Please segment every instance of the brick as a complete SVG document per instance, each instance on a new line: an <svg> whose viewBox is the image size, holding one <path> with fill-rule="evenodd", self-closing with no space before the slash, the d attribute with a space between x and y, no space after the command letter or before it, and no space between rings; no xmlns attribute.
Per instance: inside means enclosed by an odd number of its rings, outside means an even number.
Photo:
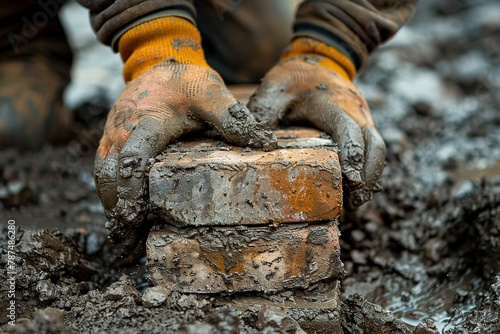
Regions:
<svg viewBox="0 0 500 334"><path fill-rule="evenodd" d="M187 142L169 147L162 159L153 165L150 172L150 200L153 210L167 222L177 226L216 226L278 224L329 221L338 218L342 205L341 173L335 145L329 138L321 138L320 132L311 129L277 131L279 148L270 152L233 147L210 140Z"/></svg>
<svg viewBox="0 0 500 334"><path fill-rule="evenodd" d="M339 233L336 222L316 224L285 224L278 226L240 226L179 228L166 224L154 228L150 233L146 244L148 273L153 285L187 293L205 293L259 291L280 291L293 288L306 288L312 284L327 279L340 279L344 272L340 258Z"/></svg>

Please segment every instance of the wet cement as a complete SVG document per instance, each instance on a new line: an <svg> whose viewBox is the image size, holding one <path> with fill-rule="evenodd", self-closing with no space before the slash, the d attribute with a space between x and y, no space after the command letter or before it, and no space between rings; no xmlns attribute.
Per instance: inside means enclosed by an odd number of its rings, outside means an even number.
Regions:
<svg viewBox="0 0 500 334"><path fill-rule="evenodd" d="M497 1L423 1L414 22L371 60L370 69L358 82L372 109L375 121L386 143L388 151L382 181L383 190L355 216L346 215L341 225L341 254L347 273L341 285L343 303L341 307L342 328L345 333L412 332L421 334L440 333L500 333L499 207L500 187L498 164L500 160L500 105L496 72L499 67L499 5ZM7 219L15 219L17 228L18 256L15 261L19 272L16 277L17 327L5 326L6 290L2 283L0 295L1 332L25 333L120 332L124 333L151 332L279 333L284 331L300 333L294 322L279 310L265 310L240 314L236 308L220 305L223 297L174 294L167 296L165 291L148 289L144 252L125 258L120 256L121 250L106 239L105 218L93 185L92 172L96 133L81 130L77 141L63 147L48 146L36 154L2 149L0 158L1 248L0 280L6 281ZM90 112L86 108L79 116L80 122L99 130L98 123L88 119ZM277 302L292 299L299 292L293 291L287 294L267 297ZM52 231L56 226L61 232L38 232L39 227Z"/></svg>

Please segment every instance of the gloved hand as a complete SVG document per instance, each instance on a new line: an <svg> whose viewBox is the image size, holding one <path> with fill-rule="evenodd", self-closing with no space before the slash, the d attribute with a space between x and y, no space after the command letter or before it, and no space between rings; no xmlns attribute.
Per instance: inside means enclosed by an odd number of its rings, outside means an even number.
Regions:
<svg viewBox="0 0 500 334"><path fill-rule="evenodd" d="M274 127L281 118L291 121L309 122L319 129L331 135L340 148L339 156L344 180L344 205L347 210L354 211L361 205L372 198L372 193L380 189L378 182L383 169L386 149L383 140L375 128L368 106L358 89L351 81L356 73L355 67L349 59L334 48L313 39L301 37L294 40L284 53L279 62L265 76L256 92L250 99L249 108L254 114L257 120Z"/></svg>
<svg viewBox="0 0 500 334"><path fill-rule="evenodd" d="M198 29L187 20L175 17L165 17L144 23L126 32L119 41L119 50L125 62L124 74L127 84L108 116L103 136L98 147L95 165L95 179L99 195L109 220L108 227L114 240L120 242L131 249L147 231L141 227L147 212L147 176L149 159L160 153L166 145L183 134L202 129L207 125L213 126L225 140L236 145L256 147L270 150L276 147L276 136L265 126L258 124L245 106L237 101L228 90L220 76L205 62Z"/></svg>

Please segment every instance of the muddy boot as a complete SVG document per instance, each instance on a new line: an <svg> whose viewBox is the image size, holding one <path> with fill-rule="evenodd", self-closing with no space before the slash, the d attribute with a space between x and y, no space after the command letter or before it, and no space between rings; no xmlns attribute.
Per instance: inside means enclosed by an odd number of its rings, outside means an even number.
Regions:
<svg viewBox="0 0 500 334"><path fill-rule="evenodd" d="M43 12L43 16L36 3L28 8L24 8L2 19L0 30L0 147L5 146L17 147L23 149L38 149L46 142L60 141L69 138L71 119L69 112L63 107L62 94L64 89L69 82L69 76L72 57L70 48L56 12ZM6 13L3 9L4 5L0 5L2 16Z"/></svg>

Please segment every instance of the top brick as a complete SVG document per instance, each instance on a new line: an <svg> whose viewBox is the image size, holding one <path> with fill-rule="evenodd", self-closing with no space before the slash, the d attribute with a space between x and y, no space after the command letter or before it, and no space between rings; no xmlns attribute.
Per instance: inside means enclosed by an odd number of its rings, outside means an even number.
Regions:
<svg viewBox="0 0 500 334"><path fill-rule="evenodd" d="M335 145L330 139L322 138L319 131L308 129L275 131L279 141L278 149L269 152L230 146L209 140L182 143L169 147L160 162L155 163L150 172L150 199L153 210L167 222L177 226L212 226L276 224L329 221L339 217L342 206L341 172Z"/></svg>

